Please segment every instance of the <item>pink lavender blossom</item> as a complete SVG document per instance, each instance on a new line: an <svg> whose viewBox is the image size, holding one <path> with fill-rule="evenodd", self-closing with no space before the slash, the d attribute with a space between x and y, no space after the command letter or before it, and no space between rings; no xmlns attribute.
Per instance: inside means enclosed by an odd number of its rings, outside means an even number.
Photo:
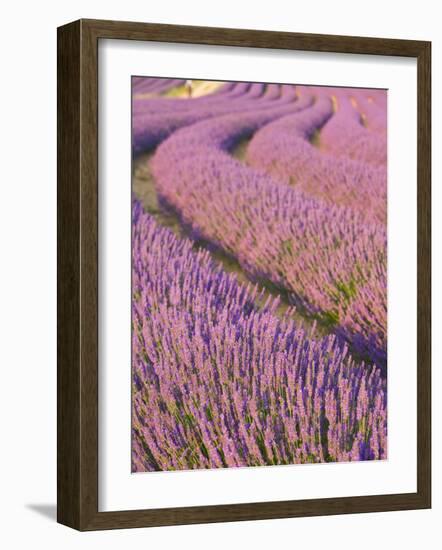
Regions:
<svg viewBox="0 0 442 550"><path fill-rule="evenodd" d="M330 204L306 194L232 158L228 152L239 141L284 114L285 106L217 117L179 130L158 147L152 163L152 170L158 192L164 202L173 207L196 235L200 235L236 258L252 278L267 280L289 292L291 301L325 323L332 326L363 354L379 364L386 364L386 232L384 226L367 219L352 208ZM301 98L297 102L301 115L311 103L310 98ZM370 311L362 302L370 296Z"/></svg>
<svg viewBox="0 0 442 550"><path fill-rule="evenodd" d="M247 149L246 159L249 165L263 170L287 184L293 185L308 194L332 203L352 207L365 215L368 219L386 223L387 190L385 168L375 167L359 160L327 154L311 143L315 133L321 130L333 116L333 105L329 97L321 97L311 107L298 113L289 115L265 126L255 133Z"/></svg>
<svg viewBox="0 0 442 550"><path fill-rule="evenodd" d="M291 86L284 86L264 89L263 85L252 85L245 83L240 83L235 88L220 92L204 97L191 99L186 102L182 100L165 99L161 100L150 99L143 101L134 99L132 131L133 151L135 155L152 149L178 129L195 123L202 120L225 114L238 112L253 111L259 108L272 109L279 107L281 115L290 113L297 98L295 88Z"/></svg>

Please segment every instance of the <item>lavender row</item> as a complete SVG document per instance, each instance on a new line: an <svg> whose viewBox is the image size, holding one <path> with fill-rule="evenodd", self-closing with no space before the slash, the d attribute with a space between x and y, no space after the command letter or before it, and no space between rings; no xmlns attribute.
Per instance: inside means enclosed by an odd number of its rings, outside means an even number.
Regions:
<svg viewBox="0 0 442 550"><path fill-rule="evenodd" d="M136 117L151 114L157 114L167 112L173 112L193 110L198 107L205 107L216 104L220 99L228 100L232 100L240 98L248 93L250 89L250 83L227 83L213 92L214 93L195 98L145 98L133 96L133 113Z"/></svg>
<svg viewBox="0 0 442 550"><path fill-rule="evenodd" d="M375 102L375 101L371 95L363 94L356 95L357 108L364 120L364 124L368 130L385 136L387 131L387 108L381 104Z"/></svg>
<svg viewBox="0 0 442 550"><path fill-rule="evenodd" d="M277 300L271 299L262 307L256 306L259 290L255 287L240 285L234 275L224 273L205 251L193 251L191 241L178 239L135 205L133 225L133 417L132 468L133 472L339 461L385 459L387 455L386 385L377 370L354 362L346 349L332 336L319 339L301 329L288 317L276 318Z"/></svg>
<svg viewBox="0 0 442 550"><path fill-rule="evenodd" d="M277 99L287 95L292 96L295 92L295 87L290 85L267 85L260 83L251 83L239 82L237 83L227 83L210 94L195 98L186 99L168 98L155 98L137 99L134 103L133 109L136 115L157 114L163 112L176 112L180 111L184 112L216 105L221 100L224 102L228 101L246 99L254 99L261 98L267 100Z"/></svg>
<svg viewBox="0 0 442 550"><path fill-rule="evenodd" d="M378 135L374 135L364 127L361 115L355 108L357 104L354 98L348 96L348 92L343 91L339 95L335 97L337 111L325 125L321 131L320 138L320 145L322 149L334 155L357 160L385 168L387 161L387 151L386 136Z"/></svg>
<svg viewBox="0 0 442 550"><path fill-rule="evenodd" d="M205 108L198 104L197 108L182 111L171 108L162 113L142 115L134 115L133 122L132 136L133 142L133 151L135 155L153 149L162 141L180 128L190 125L205 119L229 113L241 113L249 111L279 109L282 115L297 109L296 103L298 103L295 87L287 87L276 100L273 95L269 98L265 95L261 98L257 98L253 91L249 88L250 96L242 95L237 99L223 97ZM312 99L303 99L301 104L306 105ZM285 111L280 110L285 107Z"/></svg>
<svg viewBox="0 0 442 550"><path fill-rule="evenodd" d="M287 116L267 125L256 133L247 148L246 158L249 165L263 170L287 184L295 185L299 189L309 194L332 203L348 206L361 212L371 220L386 224L387 196L386 170L356 160L328 155L309 142L334 115L332 100L327 97L321 97L312 107L301 112Z"/></svg>
<svg viewBox="0 0 442 550"><path fill-rule="evenodd" d="M145 78L141 77L142 80L135 80L133 83L133 91L136 95L141 94L159 94L164 93L170 90L179 86L183 85L185 81L183 79L161 78Z"/></svg>
<svg viewBox="0 0 442 550"><path fill-rule="evenodd" d="M157 148L151 166L158 193L164 202L173 207L195 234L211 242L236 258L251 277L268 281L287 291L295 304L347 338L355 349L380 365L386 365L386 229L378 223L370 223L353 209L337 206L312 197L232 158L227 152L237 141L272 120L262 109L254 113L234 114L207 120L176 132ZM370 295L370 310L366 311L363 304Z"/></svg>

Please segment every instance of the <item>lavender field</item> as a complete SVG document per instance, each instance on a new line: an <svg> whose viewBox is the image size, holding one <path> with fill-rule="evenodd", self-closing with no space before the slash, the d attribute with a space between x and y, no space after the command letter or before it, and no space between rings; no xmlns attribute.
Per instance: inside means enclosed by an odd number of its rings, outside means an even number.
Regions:
<svg viewBox="0 0 442 550"><path fill-rule="evenodd" d="M374 460L387 459L387 94L381 90L233 82L214 82L132 77L132 200L132 472Z"/></svg>

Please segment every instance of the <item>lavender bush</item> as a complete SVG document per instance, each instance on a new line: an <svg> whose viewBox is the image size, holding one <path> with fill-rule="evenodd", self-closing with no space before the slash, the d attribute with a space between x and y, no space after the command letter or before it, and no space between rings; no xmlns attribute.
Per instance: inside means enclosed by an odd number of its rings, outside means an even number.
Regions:
<svg viewBox="0 0 442 550"><path fill-rule="evenodd" d="M250 466L318 462L379 459L386 457L386 386L377 369L354 363L345 346L339 345L334 335L319 339L298 327L289 317L278 318L275 314L278 300L270 300L260 308L257 304L258 288L238 284L235 276L226 274L211 259L207 251L194 252L190 241L179 239L166 229L159 226L135 204L133 226L133 434L132 471L139 471Z"/></svg>
<svg viewBox="0 0 442 550"><path fill-rule="evenodd" d="M167 137L177 130L185 126L191 125L199 121L221 115L238 112L253 111L259 108L267 109L282 108L281 115L290 113L297 98L294 87L282 87L277 97L273 90L269 90L261 96L257 98L258 90L249 84L246 86L238 86L235 90L225 93L214 94L208 97L190 99L189 104L180 100L164 100L163 108L157 104L157 100L147 100L141 111L134 108L133 128L132 135L134 155L151 150ZM262 92L263 88L258 89Z"/></svg>
<svg viewBox="0 0 442 550"><path fill-rule="evenodd" d="M307 195L235 160L227 152L236 142L277 117L282 113L280 108L218 117L202 122L176 132L158 148L153 160L152 169L158 192L164 201L175 209L194 232L235 257L249 274L256 279L266 279L289 292L293 302L343 335L362 353L377 363L386 364L386 231L382 225L368 221L354 209L333 205ZM371 296L370 309L367 316L359 315L357 320L348 311L362 311L366 294ZM300 112L309 104L309 99L299 99Z"/></svg>
<svg viewBox="0 0 442 550"><path fill-rule="evenodd" d="M308 109L285 117L267 125L255 133L247 149L247 162L252 166L262 169L285 183L294 185L308 194L335 204L348 206L361 212L371 221L374 219L385 224L387 199L386 171L382 168L374 167L362 161L326 154L310 143L313 137L333 116L333 103L328 97L322 97Z"/></svg>
<svg viewBox="0 0 442 550"><path fill-rule="evenodd" d="M323 150L327 151L337 156L358 160L376 166L385 167L387 160L387 153L386 136L378 135L372 135L364 126L362 117L355 107L357 106L357 102L345 92L341 92L337 98L337 111L324 127L321 132L321 143Z"/></svg>

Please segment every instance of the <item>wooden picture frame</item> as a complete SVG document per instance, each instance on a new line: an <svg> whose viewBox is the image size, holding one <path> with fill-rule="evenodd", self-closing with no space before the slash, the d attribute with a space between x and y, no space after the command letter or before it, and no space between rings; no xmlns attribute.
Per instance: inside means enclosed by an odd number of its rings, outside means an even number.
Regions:
<svg viewBox="0 0 442 550"><path fill-rule="evenodd" d="M430 265L431 137L431 42L387 39L230 29L94 20L80 20L58 28L58 371L58 522L82 531L92 530L311 516L429 508L431 504L431 408L430 355L431 333L430 319L431 297ZM107 512L98 512L98 153L98 43L100 39L150 41L307 51L413 57L417 59L418 75L418 198L418 258L417 439L417 493L412 493L223 505Z"/></svg>

